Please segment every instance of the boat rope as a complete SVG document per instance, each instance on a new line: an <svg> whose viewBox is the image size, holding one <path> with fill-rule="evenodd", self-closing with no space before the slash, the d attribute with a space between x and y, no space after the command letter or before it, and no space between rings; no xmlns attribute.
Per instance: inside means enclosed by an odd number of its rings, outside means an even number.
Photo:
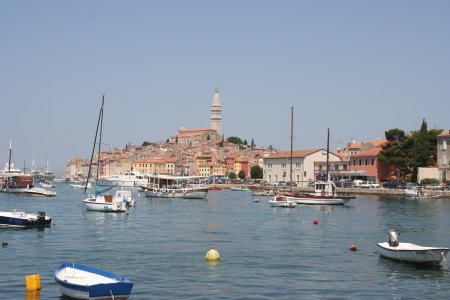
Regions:
<svg viewBox="0 0 450 300"><path fill-rule="evenodd" d="M447 267L447 269L450 269L450 267L447 262L445 258L444 252L441 252L441 255L445 264Z"/></svg>

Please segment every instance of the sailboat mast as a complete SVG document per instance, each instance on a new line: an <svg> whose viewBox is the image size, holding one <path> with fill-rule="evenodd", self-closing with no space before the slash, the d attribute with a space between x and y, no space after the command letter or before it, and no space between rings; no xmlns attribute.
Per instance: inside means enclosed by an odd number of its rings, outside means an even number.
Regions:
<svg viewBox="0 0 450 300"><path fill-rule="evenodd" d="M85 186L84 193L86 193L87 188L89 181L91 173L93 158L95 151L96 144L98 132L100 124L100 123L103 113L104 95L103 96L102 105L100 111L98 119L95 137L92 151L91 156L89 167L88 174Z"/></svg>
<svg viewBox="0 0 450 300"><path fill-rule="evenodd" d="M330 130L328 127L327 138L327 163L326 167L327 173L327 182L330 181L329 168L329 142L330 134Z"/></svg>
<svg viewBox="0 0 450 300"><path fill-rule="evenodd" d="M290 145L290 190L292 190L292 167L293 149L293 107L291 107L291 128Z"/></svg>
<svg viewBox="0 0 450 300"><path fill-rule="evenodd" d="M103 116L104 102L104 98L105 96L103 95L101 110L101 114L100 131L99 139L98 154L97 171L96 179L97 181L99 176L100 160L101 149L102 137L102 130Z"/></svg>
<svg viewBox="0 0 450 300"><path fill-rule="evenodd" d="M12 144L10 139L9 155L8 168L8 173L11 173L11 167L12 151Z"/></svg>

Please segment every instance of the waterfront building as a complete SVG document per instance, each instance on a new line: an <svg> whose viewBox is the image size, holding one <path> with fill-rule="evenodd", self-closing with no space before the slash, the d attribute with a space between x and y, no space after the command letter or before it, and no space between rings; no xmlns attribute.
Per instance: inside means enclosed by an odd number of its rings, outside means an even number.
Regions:
<svg viewBox="0 0 450 300"><path fill-rule="evenodd" d="M140 173L145 174L168 174L172 175L176 174L177 158L162 158L158 159L152 158L141 158L133 161L133 170Z"/></svg>
<svg viewBox="0 0 450 300"><path fill-rule="evenodd" d="M350 158L350 170L349 174L352 179L361 179L366 180L371 182L388 181L392 175L393 171L390 166L378 160L378 153L382 150L380 146L376 148L353 155Z"/></svg>
<svg viewBox="0 0 450 300"><path fill-rule="evenodd" d="M437 158L439 173L439 181L446 183L450 181L450 156L449 152L447 148L450 143L450 130L446 130L437 136Z"/></svg>
<svg viewBox="0 0 450 300"><path fill-rule="evenodd" d="M306 185L311 181L315 180L314 165L315 162L327 162L327 151L324 149L309 149L307 150L296 150L292 151L292 181L299 185ZM281 151L264 158L264 164L263 168L264 176L264 180L269 182L290 181L290 159L291 151ZM340 160L339 156L330 152L329 155L330 160Z"/></svg>

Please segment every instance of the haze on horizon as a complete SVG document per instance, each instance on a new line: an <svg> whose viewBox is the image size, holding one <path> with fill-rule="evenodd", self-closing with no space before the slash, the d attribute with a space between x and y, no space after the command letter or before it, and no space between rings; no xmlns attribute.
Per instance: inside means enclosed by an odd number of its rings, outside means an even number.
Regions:
<svg viewBox="0 0 450 300"><path fill-rule="evenodd" d="M279 149L288 149L290 136L290 106L294 107L295 149L325 147L327 128L331 128L331 147L333 151L352 140L363 141L384 137L384 132L389 129L418 130L424 118L430 128L449 129L450 93L450 1L225 1L48 1L7 1L0 2L0 35L3 41L0 56L0 103L2 107L0 138L0 161L3 166L8 157L9 143L12 139L16 165L30 167L33 157L39 167L43 167L47 156L54 174L61 177L66 161L72 157L90 157L102 95L106 95L104 130L105 148L123 147L128 143L139 145L146 141L165 140L181 127L192 128L209 127L209 113L215 87L219 89L222 108L223 135L237 136L262 146L272 145Z"/></svg>

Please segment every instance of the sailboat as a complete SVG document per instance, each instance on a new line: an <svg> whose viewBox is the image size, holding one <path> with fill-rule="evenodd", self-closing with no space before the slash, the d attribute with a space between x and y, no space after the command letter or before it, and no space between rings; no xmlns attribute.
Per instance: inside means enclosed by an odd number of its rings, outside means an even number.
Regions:
<svg viewBox="0 0 450 300"><path fill-rule="evenodd" d="M128 211L129 208L134 202L131 195L131 191L127 190L117 190L114 195L104 194L116 186L107 187L102 190L95 184L94 194L89 193L88 197L82 200L86 210L106 212L123 212ZM90 162L88 174L84 189L84 194L87 191L92 169L94 154L97 142L97 136L99 136L98 151L97 159L96 182L98 181L99 170L101 150L101 143L102 129L104 105L105 96L103 94L102 102L99 114L93 149Z"/></svg>
<svg viewBox="0 0 450 300"><path fill-rule="evenodd" d="M296 203L291 197L284 195L275 195L269 202L272 207L296 208ZM292 183L292 161L293 143L293 107L291 107L291 147L290 154L291 152L290 165L290 182ZM291 184L290 185L292 189L292 184Z"/></svg>

